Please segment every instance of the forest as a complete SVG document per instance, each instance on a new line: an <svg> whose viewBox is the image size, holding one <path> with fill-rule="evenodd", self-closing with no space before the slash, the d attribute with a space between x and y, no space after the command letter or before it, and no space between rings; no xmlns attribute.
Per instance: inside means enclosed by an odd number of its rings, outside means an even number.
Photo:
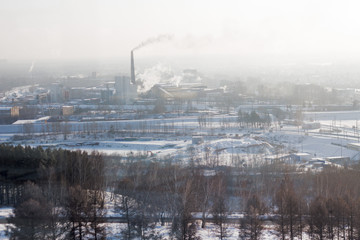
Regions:
<svg viewBox="0 0 360 240"><path fill-rule="evenodd" d="M265 229L271 227L278 239L301 239L306 236L312 239L360 239L360 164L355 164L341 168L329 167L320 172L299 172L295 168L280 162L254 167L227 167L223 166L209 167L192 162L187 165L181 165L169 158L157 159L149 159L143 155L110 156L93 153L36 147L37 148L0 144L0 206L13 206L13 216L8 219L11 226L8 232L10 239L107 239L106 223L110 221L107 213L110 202L120 217L111 220L123 225L119 238L124 239L160 239L155 230L155 226L167 226L171 229L169 237L176 239L199 239L197 229L207 227L210 223L216 225L216 235L221 239L226 239L229 233L229 225L237 227L240 239L260 239ZM234 213L238 217L231 217Z"/></svg>

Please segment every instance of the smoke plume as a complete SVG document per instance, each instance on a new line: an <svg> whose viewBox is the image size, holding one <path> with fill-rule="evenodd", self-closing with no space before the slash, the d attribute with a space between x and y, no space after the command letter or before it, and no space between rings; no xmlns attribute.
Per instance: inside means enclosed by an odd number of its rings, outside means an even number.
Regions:
<svg viewBox="0 0 360 240"><path fill-rule="evenodd" d="M139 45L132 49L132 51L134 51L146 46L150 44L151 44L167 40L171 40L172 38L172 36L170 35L159 35L159 36L151 38L148 39L143 42L142 41Z"/></svg>
<svg viewBox="0 0 360 240"><path fill-rule="evenodd" d="M162 65L163 64L158 64L150 68L145 69L144 72L139 74L139 80L140 82L138 90L140 92L145 92L149 90L155 85L160 83L171 84L177 86L182 81L183 77L179 75L174 74L174 73L170 67Z"/></svg>

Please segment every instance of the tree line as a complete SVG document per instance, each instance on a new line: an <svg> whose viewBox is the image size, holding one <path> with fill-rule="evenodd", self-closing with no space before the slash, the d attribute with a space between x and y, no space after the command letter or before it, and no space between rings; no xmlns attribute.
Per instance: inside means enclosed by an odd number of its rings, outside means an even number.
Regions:
<svg viewBox="0 0 360 240"><path fill-rule="evenodd" d="M199 239L196 231L200 228L207 228L210 222L215 225L216 234L221 240L229 236L229 225L236 225L240 239L259 239L270 225L279 239L302 239L305 235L313 239L360 239L360 181L360 168L358 164L345 168L329 168L319 172L299 172L285 164L277 163L254 167L228 167L222 166L212 167L200 165L180 165L170 158L151 161L144 156L110 156L104 157L99 154L59 149L48 149L6 145L0 145L1 193L2 205L14 205L14 214L9 221L13 224L9 232L11 239L106 239L108 233L103 223L108 204L114 205L113 209L122 219L122 229L118 237L124 239L154 239L161 238L156 230L157 225L167 226L172 237L176 239ZM239 214L234 223L230 217L233 212ZM6 185L12 186L16 191L6 192ZM11 195L13 201L5 201Z"/></svg>
<svg viewBox="0 0 360 240"><path fill-rule="evenodd" d="M253 127L257 128L262 127L269 127L271 124L272 120L269 114L270 113L266 113L262 116L255 111L254 110L249 113L247 112L242 112L240 109L238 112L238 121L240 125L240 126Z"/></svg>
<svg viewBox="0 0 360 240"><path fill-rule="evenodd" d="M40 147L35 148L0 144L1 190L1 204L14 206L14 213L8 222L12 224L9 233L11 239L82 239L86 236L91 236L95 239L102 239L106 234L99 220L104 214L105 197L104 193L105 181L104 174L105 166L102 156L95 152L89 154L85 152L59 149L44 149Z"/></svg>

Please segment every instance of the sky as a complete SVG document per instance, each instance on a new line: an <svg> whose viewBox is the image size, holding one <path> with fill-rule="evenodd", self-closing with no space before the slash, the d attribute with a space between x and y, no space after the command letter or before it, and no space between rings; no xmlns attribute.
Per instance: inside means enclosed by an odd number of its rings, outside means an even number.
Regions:
<svg viewBox="0 0 360 240"><path fill-rule="evenodd" d="M104 59L128 56L131 49L147 39L164 34L172 36L172 40L166 40L148 46L138 50L145 56L159 55L166 56L204 56L209 55L236 56L261 60L265 57L275 58L279 57L290 60L303 58L308 59L317 58L324 62L340 59L360 59L360 1L301 0L224 0L220 1L206 0L62 0L0 0L0 59Z"/></svg>

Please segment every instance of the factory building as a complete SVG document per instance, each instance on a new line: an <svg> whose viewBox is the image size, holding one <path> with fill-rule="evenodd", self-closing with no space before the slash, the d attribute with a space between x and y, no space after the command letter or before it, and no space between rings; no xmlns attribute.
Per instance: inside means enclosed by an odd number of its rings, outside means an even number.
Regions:
<svg viewBox="0 0 360 240"><path fill-rule="evenodd" d="M193 100L202 97L204 97L204 91L206 87L205 85L197 84L183 84L178 86L171 84L155 84L150 91L150 96L154 98L172 99L183 100Z"/></svg>

